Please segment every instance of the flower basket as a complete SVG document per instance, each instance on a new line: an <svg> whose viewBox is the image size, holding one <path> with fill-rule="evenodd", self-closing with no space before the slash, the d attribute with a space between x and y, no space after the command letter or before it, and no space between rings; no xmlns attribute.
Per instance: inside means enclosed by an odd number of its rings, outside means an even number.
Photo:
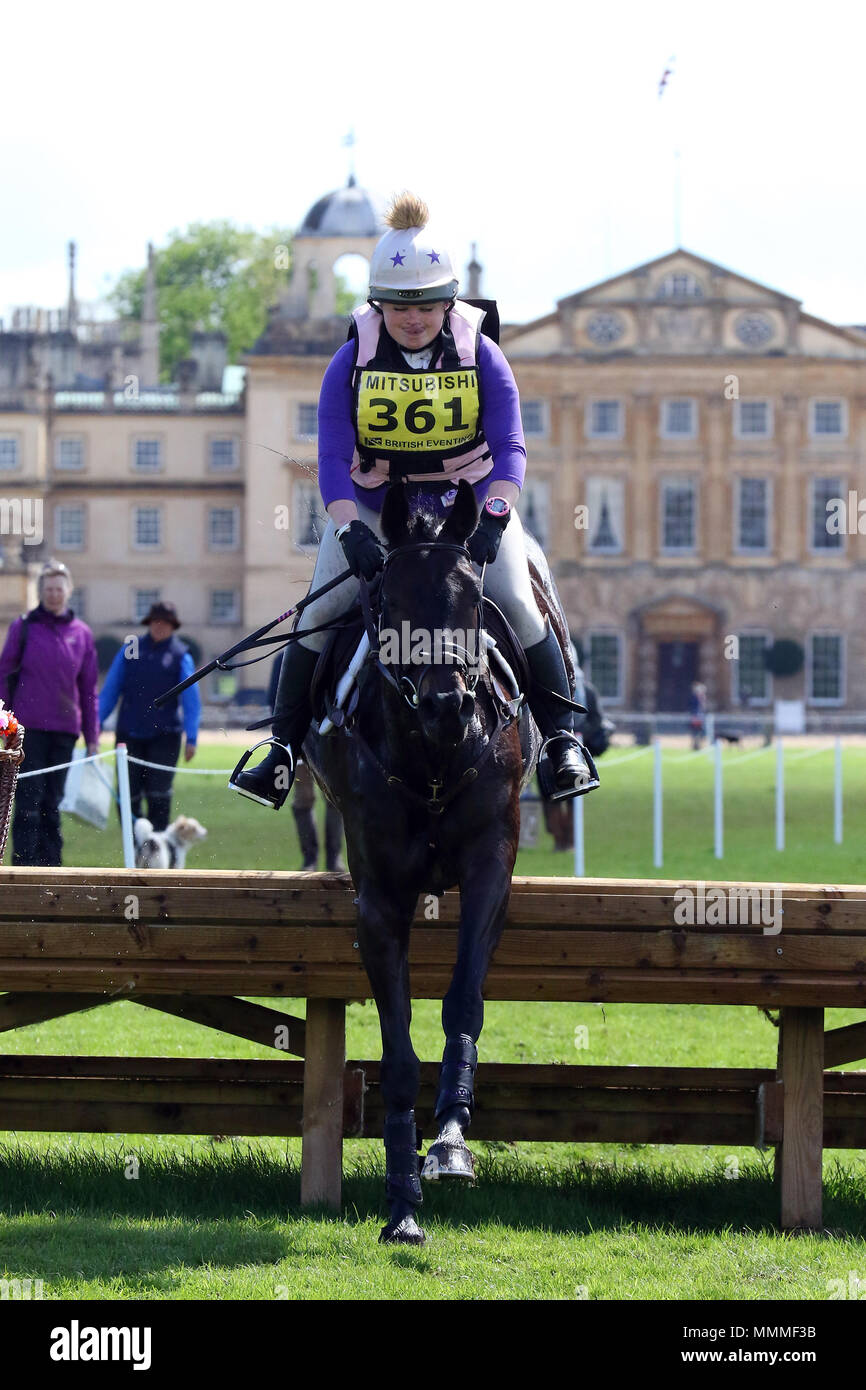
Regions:
<svg viewBox="0 0 866 1390"><path fill-rule="evenodd" d="M4 739L0 735L0 864L2 864L11 816L12 806L20 765L24 758L23 743L24 729L19 724L9 746L4 746Z"/></svg>

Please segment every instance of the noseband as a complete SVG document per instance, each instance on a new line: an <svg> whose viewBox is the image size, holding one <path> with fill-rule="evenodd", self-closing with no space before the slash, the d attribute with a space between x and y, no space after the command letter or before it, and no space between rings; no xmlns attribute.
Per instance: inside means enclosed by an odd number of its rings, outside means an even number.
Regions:
<svg viewBox="0 0 866 1390"><path fill-rule="evenodd" d="M425 664L415 679L406 674L402 663L398 665L399 677L397 680L376 652L376 663L384 678L389 681L413 710L418 711L422 684L434 667L443 664L455 667L463 679L466 693L474 700L477 684L483 669L481 598L479 594L475 610L475 641L476 659L472 660L466 648L454 642L439 642L436 653L423 649L417 654ZM397 547L387 553L383 571L376 645L380 649L383 628L388 626L384 585L388 570L394 560L407 554L416 554L423 550L451 551L469 558L465 545L449 542L423 541L410 543Z"/></svg>

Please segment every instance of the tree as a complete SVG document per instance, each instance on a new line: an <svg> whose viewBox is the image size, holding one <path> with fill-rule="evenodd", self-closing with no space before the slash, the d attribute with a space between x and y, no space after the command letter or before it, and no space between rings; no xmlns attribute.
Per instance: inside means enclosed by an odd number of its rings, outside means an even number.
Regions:
<svg viewBox="0 0 866 1390"><path fill-rule="evenodd" d="M226 335L228 362L234 362L255 343L266 326L268 310L288 284L291 260L291 232L286 228L274 228L262 233L237 227L228 221L191 224L185 232L171 232L167 245L156 252L155 268L160 326L160 372L162 381L173 381L178 362L190 356L192 334L196 331L221 331ZM108 297L120 317L137 320L141 319L146 273L144 269L123 273Z"/></svg>

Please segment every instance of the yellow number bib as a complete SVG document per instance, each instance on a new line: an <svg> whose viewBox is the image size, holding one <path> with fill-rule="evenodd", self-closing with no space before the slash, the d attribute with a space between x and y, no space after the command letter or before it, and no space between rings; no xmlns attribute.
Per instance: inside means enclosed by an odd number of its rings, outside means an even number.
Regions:
<svg viewBox="0 0 866 1390"><path fill-rule="evenodd" d="M478 432L479 404L477 368L469 367L446 371L429 371L403 374L367 368L357 368L355 374L356 430L360 447L378 453L405 453L409 452L445 454L464 448L475 440Z"/></svg>

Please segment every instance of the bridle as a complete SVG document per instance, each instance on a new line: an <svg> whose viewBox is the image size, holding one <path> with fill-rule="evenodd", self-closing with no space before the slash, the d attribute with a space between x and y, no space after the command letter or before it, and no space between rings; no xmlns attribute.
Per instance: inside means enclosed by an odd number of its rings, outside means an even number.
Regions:
<svg viewBox="0 0 866 1390"><path fill-rule="evenodd" d="M433 662L433 654L425 651L419 654L427 661L416 681L402 673L396 678L380 656L380 637L387 608L384 592L385 577L391 564L401 556L423 550L453 551L467 557L466 547L461 544L428 540L398 546L387 553L380 584L378 621L374 620L368 582L360 578L361 610L371 649L369 658L381 675L401 696L415 714L419 714L420 692L424 679L438 662ZM425 797L384 767L358 729L345 722L342 726L348 736L355 739L389 786L397 787L407 798L426 809L431 817L431 834L435 836L435 826L444 809L457 795L478 778L481 767L497 745L499 734L515 720L515 711L509 707L502 712L494 696L493 702L494 726L489 731L477 759L446 789L443 782L430 779L431 796ZM487 666L486 657L479 646L479 661L472 661L467 651L454 642L442 645L454 658L453 662L462 676L466 694L474 700L479 676ZM476 636L480 644L482 636L482 600L480 592L476 607Z"/></svg>
<svg viewBox="0 0 866 1390"><path fill-rule="evenodd" d="M466 693L474 700L478 681L486 668L486 660L483 649L482 604L480 591L475 607L475 657L474 661L467 648L454 642L437 642L435 652L422 649L417 653L424 665L416 676L406 675L404 663L398 664L396 678L380 656L383 629L388 627L385 581L389 569L397 558L424 550L449 551L468 557L465 545L449 542L421 541L403 544L387 553L381 581L379 611L375 643L370 639L376 665L385 680L397 690L410 708L417 712L419 707L423 682L435 667L445 664L456 669L462 677ZM362 583L362 608L364 587ZM413 668L420 663L413 661Z"/></svg>

